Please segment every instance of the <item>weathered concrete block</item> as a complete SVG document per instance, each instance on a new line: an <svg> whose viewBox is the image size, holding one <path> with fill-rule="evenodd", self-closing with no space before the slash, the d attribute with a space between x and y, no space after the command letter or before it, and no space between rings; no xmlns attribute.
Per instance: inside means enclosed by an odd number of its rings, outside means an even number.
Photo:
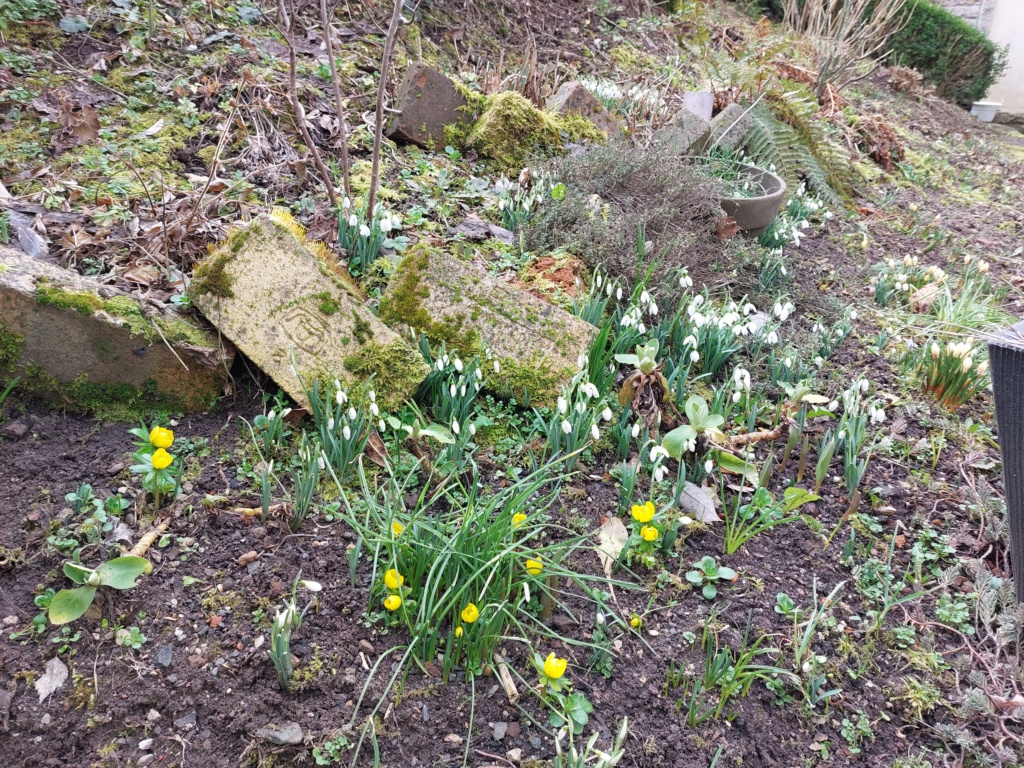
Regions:
<svg viewBox="0 0 1024 768"><path fill-rule="evenodd" d="M317 256L300 240L301 235L267 217L262 217L232 235L224 245L197 267L188 293L194 305L244 353L302 406L309 406L303 383L310 387L314 378L361 383L374 376L374 388L382 407L393 410L403 404L430 370L419 353L379 320L362 303L346 283L344 270ZM292 354L299 377L292 368Z"/></svg>
<svg viewBox="0 0 1024 768"><path fill-rule="evenodd" d="M135 299L70 271L0 246L0 382L19 377L31 394L62 399L69 407L88 409L144 396L143 404L198 410L206 409L222 391L233 354L219 343L216 335L172 313L150 316Z"/></svg>
<svg viewBox="0 0 1024 768"><path fill-rule="evenodd" d="M619 135L623 130L623 123L617 116L612 113L581 83L573 81L563 84L555 94L548 100L546 107L549 112L563 115L572 114L577 114L589 120L609 138Z"/></svg>
<svg viewBox="0 0 1024 768"><path fill-rule="evenodd" d="M688 111L684 111L675 116L671 123L659 131L656 137L657 142L667 145L675 153L681 155L697 155L703 153L710 142L711 132L711 124L699 116Z"/></svg>
<svg viewBox="0 0 1024 768"><path fill-rule="evenodd" d="M399 113L393 119L388 132L389 137L395 140L413 143L426 148L442 148L446 144L445 127L452 125L467 127L472 124L473 120L469 103L449 78L437 70L421 63L415 63L407 71L399 88L396 104Z"/></svg>
<svg viewBox="0 0 1024 768"><path fill-rule="evenodd" d="M739 104L733 103L727 106L711 121L712 143L730 151L735 150L742 145L752 125L752 118L746 108Z"/></svg>
<svg viewBox="0 0 1024 768"><path fill-rule="evenodd" d="M443 343L467 357L487 349L499 363L500 371L487 371L487 379L500 390L518 394L526 391L537 404L550 404L556 399L561 387L577 370L579 356L587 351L596 331L594 327L563 310L493 277L472 265L425 245L418 245L403 259L380 305L381 319L421 331L435 344Z"/></svg>
<svg viewBox="0 0 1024 768"><path fill-rule="evenodd" d="M692 91L688 91L683 94L683 106L684 110L700 117L708 123L712 118L714 103L714 93L710 92Z"/></svg>

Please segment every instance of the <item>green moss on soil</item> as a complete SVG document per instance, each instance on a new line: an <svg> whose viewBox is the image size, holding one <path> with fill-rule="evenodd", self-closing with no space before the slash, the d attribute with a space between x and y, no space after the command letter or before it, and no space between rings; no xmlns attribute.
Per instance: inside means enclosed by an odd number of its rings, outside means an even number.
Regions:
<svg viewBox="0 0 1024 768"><path fill-rule="evenodd" d="M560 391L562 381L570 379L573 371L559 371L550 364L542 361L524 361L508 357L499 359L500 373L489 375L489 385L504 396L513 396L524 402L523 392L528 393L531 402L540 405L547 405L555 402Z"/></svg>
<svg viewBox="0 0 1024 768"><path fill-rule="evenodd" d="M414 350L401 339L395 339L387 344L370 343L358 352L345 358L344 363L346 370L363 381L373 377L373 387L377 393L381 406L386 410L395 410L404 404L402 393L413 392L429 373L429 368L418 351Z"/></svg>
<svg viewBox="0 0 1024 768"><path fill-rule="evenodd" d="M4 376L13 372L17 363L20 358L22 349L24 342L24 337L18 335L8 329L6 325L0 322L0 376ZM0 378L0 386L4 383Z"/></svg>
<svg viewBox="0 0 1024 768"><path fill-rule="evenodd" d="M502 92L489 98L487 107L468 136L467 145L491 160L504 172L517 173L525 164L532 153L549 153L562 147L562 141L558 124L553 117L537 108L521 95L515 92Z"/></svg>

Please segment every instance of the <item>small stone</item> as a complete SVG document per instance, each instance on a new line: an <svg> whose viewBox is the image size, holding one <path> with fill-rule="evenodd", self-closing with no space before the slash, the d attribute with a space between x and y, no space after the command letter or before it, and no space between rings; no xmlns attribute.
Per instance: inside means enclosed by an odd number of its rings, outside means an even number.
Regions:
<svg viewBox="0 0 1024 768"><path fill-rule="evenodd" d="M542 739L538 736L530 736L529 741L530 745L535 749L540 749L542 745Z"/></svg>
<svg viewBox="0 0 1024 768"><path fill-rule="evenodd" d="M240 556L237 561L239 566L246 566L254 561L258 558L258 554L254 549ZM218 585L219 588L222 585Z"/></svg>
<svg viewBox="0 0 1024 768"><path fill-rule="evenodd" d="M388 136L397 141L411 142L426 148L438 148L445 146L445 127L451 125L467 126L472 120L467 99L459 92L452 80L439 71L420 63L412 65L405 75L399 88L396 103L397 112L388 129Z"/></svg>
<svg viewBox="0 0 1024 768"><path fill-rule="evenodd" d="M144 751L150 750L154 743L154 739L148 738L139 742L138 749Z"/></svg>
<svg viewBox="0 0 1024 768"><path fill-rule="evenodd" d="M513 721L508 724L507 735L511 739L518 738L521 734L521 727L518 721Z"/></svg>
<svg viewBox="0 0 1024 768"><path fill-rule="evenodd" d="M514 748L505 753L508 760L514 763L519 763L522 759L522 749L518 748Z"/></svg>
<svg viewBox="0 0 1024 768"><path fill-rule="evenodd" d="M256 736L272 744L280 746L295 745L301 744L303 740L303 731L299 723L293 722L288 722L278 725L272 723L256 731Z"/></svg>
<svg viewBox="0 0 1024 768"><path fill-rule="evenodd" d="M363 652L369 654L373 654L375 649L373 645L367 640L364 639L359 641L359 649Z"/></svg>
<svg viewBox="0 0 1024 768"><path fill-rule="evenodd" d="M42 716L41 721L42 725L48 725L51 721L51 716L48 712Z"/></svg>
<svg viewBox="0 0 1024 768"><path fill-rule="evenodd" d="M428 708L426 703L423 703L421 711L421 717L424 723L429 721L429 713Z"/></svg>
<svg viewBox="0 0 1024 768"><path fill-rule="evenodd" d="M451 744L461 744L463 741L463 737L458 734L451 733L445 736L444 741Z"/></svg>
<svg viewBox="0 0 1024 768"><path fill-rule="evenodd" d="M172 662L173 648L171 645L164 645L156 653L154 660L157 665L165 668L170 666Z"/></svg>
<svg viewBox="0 0 1024 768"><path fill-rule="evenodd" d="M15 615L8 615L3 620L3 624L6 626L13 626L19 623L19 618Z"/></svg>
<svg viewBox="0 0 1024 768"><path fill-rule="evenodd" d="M29 424L24 419L18 419L4 426L0 431L0 435L9 440L14 441L24 438L29 432Z"/></svg>
<svg viewBox="0 0 1024 768"><path fill-rule="evenodd" d="M502 741L507 735L509 728L509 723L502 721L493 723L493 733L495 741Z"/></svg>
<svg viewBox="0 0 1024 768"><path fill-rule="evenodd" d="M155 761L156 757L153 753L147 753L147 754L140 756L136 763L137 766L146 766L151 764Z"/></svg>
<svg viewBox="0 0 1024 768"><path fill-rule="evenodd" d="M197 721L197 716L194 710L184 716L174 721L175 728L184 729L189 729L195 726Z"/></svg>
<svg viewBox="0 0 1024 768"><path fill-rule="evenodd" d="M147 721L152 723L157 721L161 719L161 715L158 711L154 709L150 709L147 715Z"/></svg>

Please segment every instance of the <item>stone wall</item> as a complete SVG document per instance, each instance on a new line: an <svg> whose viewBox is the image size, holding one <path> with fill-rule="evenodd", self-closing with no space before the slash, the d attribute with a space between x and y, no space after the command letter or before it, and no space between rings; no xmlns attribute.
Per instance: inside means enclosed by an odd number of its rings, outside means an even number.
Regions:
<svg viewBox="0 0 1024 768"><path fill-rule="evenodd" d="M996 7L1001 0L932 0L949 10L982 31L989 32Z"/></svg>

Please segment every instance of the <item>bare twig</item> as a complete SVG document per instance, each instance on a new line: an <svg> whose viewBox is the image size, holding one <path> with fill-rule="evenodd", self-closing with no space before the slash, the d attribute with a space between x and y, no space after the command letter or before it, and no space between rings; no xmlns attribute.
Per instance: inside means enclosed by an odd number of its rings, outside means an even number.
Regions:
<svg viewBox="0 0 1024 768"><path fill-rule="evenodd" d="M296 52L294 36L294 14L289 15L285 5L286 0L278 0L279 12L289 52L289 81L288 96L299 131L325 184L332 208L338 208L338 203L333 181L311 136L306 125L305 112L297 94Z"/></svg>
<svg viewBox="0 0 1024 768"><path fill-rule="evenodd" d="M129 556L144 557L148 550L160 535L168 529L168 522L162 522L143 536L129 552Z"/></svg>
<svg viewBox="0 0 1024 768"><path fill-rule="evenodd" d="M401 22L401 13L403 5L403 0L395 0L392 16L386 36L380 72L380 77L377 96L372 157L371 177L366 210L367 219L372 220L375 201L379 179L379 164L382 139L384 103L386 93L390 61L394 44Z"/></svg>
<svg viewBox="0 0 1024 768"><path fill-rule="evenodd" d="M499 655L495 653L494 658L499 680L510 703L514 703L519 700L520 694L509 670L503 658Z"/></svg>
<svg viewBox="0 0 1024 768"><path fill-rule="evenodd" d="M340 83L333 51L332 31L327 6L327 0L320 0L320 11L326 50L329 63L339 125L343 184L344 193L347 197L351 197L350 182L350 165L348 149L348 127L341 92Z"/></svg>

